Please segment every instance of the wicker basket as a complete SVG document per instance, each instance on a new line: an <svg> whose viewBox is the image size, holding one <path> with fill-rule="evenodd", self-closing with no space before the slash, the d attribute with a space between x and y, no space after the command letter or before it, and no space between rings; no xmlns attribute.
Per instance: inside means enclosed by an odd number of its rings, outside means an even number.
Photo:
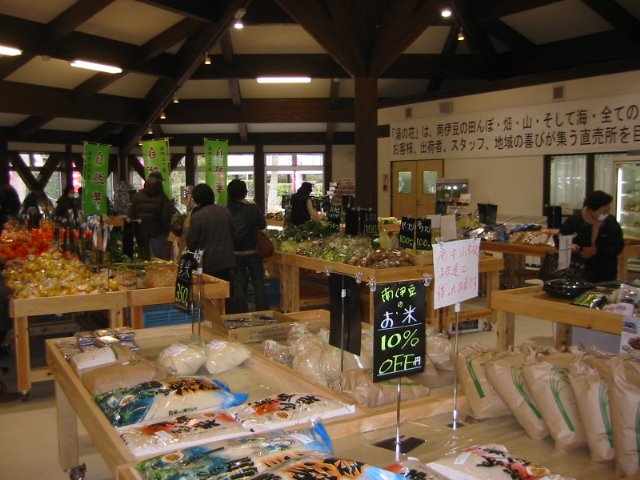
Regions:
<svg viewBox="0 0 640 480"><path fill-rule="evenodd" d="M177 264L167 264L163 265L150 265L145 267L145 275L144 284L146 288L163 287L175 285L178 266Z"/></svg>
<svg viewBox="0 0 640 480"><path fill-rule="evenodd" d="M137 271L133 270L125 269L117 269L112 271L112 277L121 285L125 287L135 287L137 283Z"/></svg>

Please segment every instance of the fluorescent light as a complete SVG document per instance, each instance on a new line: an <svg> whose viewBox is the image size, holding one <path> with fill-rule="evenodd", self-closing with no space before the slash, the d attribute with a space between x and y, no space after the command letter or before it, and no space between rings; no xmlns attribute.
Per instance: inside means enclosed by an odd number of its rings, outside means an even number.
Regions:
<svg viewBox="0 0 640 480"><path fill-rule="evenodd" d="M304 76L300 77L257 77L257 82L262 84L285 83L310 83L312 78Z"/></svg>
<svg viewBox="0 0 640 480"><path fill-rule="evenodd" d="M121 73L122 69L118 67L102 64L80 60L74 60L70 65L74 67L87 69L97 71L114 74Z"/></svg>
<svg viewBox="0 0 640 480"><path fill-rule="evenodd" d="M441 11L441 15L443 18L447 18L451 17L452 13L451 9L447 8L445 8Z"/></svg>
<svg viewBox="0 0 640 480"><path fill-rule="evenodd" d="M21 55L22 51L16 48L11 47L7 46L1 46L0 44L0 55L13 56Z"/></svg>

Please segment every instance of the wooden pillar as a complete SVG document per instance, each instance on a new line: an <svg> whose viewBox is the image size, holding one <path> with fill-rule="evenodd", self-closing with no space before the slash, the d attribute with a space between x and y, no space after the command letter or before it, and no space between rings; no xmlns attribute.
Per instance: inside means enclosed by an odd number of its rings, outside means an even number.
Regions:
<svg viewBox="0 0 640 480"><path fill-rule="evenodd" d="M9 184L10 176L9 174L10 170L9 154L8 149L8 141L4 138L0 138L0 185Z"/></svg>
<svg viewBox="0 0 640 480"><path fill-rule="evenodd" d="M185 181L187 186L195 186L196 170L196 159L194 154L194 150L192 145L186 145L185 162Z"/></svg>
<svg viewBox="0 0 640 480"><path fill-rule="evenodd" d="M266 213L266 207L265 172L265 164L266 162L264 150L264 146L260 144L255 146L254 157L254 201L259 208L264 213Z"/></svg>
<svg viewBox="0 0 640 480"><path fill-rule="evenodd" d="M355 152L356 204L360 207L377 209L378 160L377 155L377 77L355 77Z"/></svg>
<svg viewBox="0 0 640 480"><path fill-rule="evenodd" d="M329 187L329 183L333 180L332 175L333 145L327 144L325 147L325 151L323 165L323 171L324 185L323 192L327 192Z"/></svg>

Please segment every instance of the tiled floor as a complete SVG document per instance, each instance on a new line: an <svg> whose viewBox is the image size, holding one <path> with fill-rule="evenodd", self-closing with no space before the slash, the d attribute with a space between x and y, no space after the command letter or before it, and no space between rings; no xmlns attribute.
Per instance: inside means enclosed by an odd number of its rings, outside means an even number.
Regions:
<svg viewBox="0 0 640 480"><path fill-rule="evenodd" d="M18 400L0 404L0 478L28 480L61 480L68 479L69 475L61 470L58 462L57 439L56 435L57 427L53 382L35 383L28 402ZM81 443L80 447L81 461L87 465L86 480L105 480L114 478L81 425L80 437ZM516 344L527 342L552 344L552 323L522 317L516 319ZM478 343L490 347L495 346L495 333L491 331L460 335L459 340L460 347L472 343ZM5 358L0 361L0 366L7 366L11 371L3 379L10 391L16 391L14 369L12 358ZM44 361L36 346L34 350L35 361Z"/></svg>

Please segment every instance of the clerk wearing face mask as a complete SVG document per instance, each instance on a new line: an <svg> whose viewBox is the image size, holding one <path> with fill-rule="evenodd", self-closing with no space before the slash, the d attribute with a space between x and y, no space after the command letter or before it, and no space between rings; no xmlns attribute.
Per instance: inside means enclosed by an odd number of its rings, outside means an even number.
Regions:
<svg viewBox="0 0 640 480"><path fill-rule="evenodd" d="M574 235L572 242L572 262L584 263L583 279L593 283L616 280L617 276L617 257L624 248L623 235L620 225L610 213L612 200L612 196L602 191L594 191L585 199L582 211L568 218L561 227L559 233L563 235Z"/></svg>

